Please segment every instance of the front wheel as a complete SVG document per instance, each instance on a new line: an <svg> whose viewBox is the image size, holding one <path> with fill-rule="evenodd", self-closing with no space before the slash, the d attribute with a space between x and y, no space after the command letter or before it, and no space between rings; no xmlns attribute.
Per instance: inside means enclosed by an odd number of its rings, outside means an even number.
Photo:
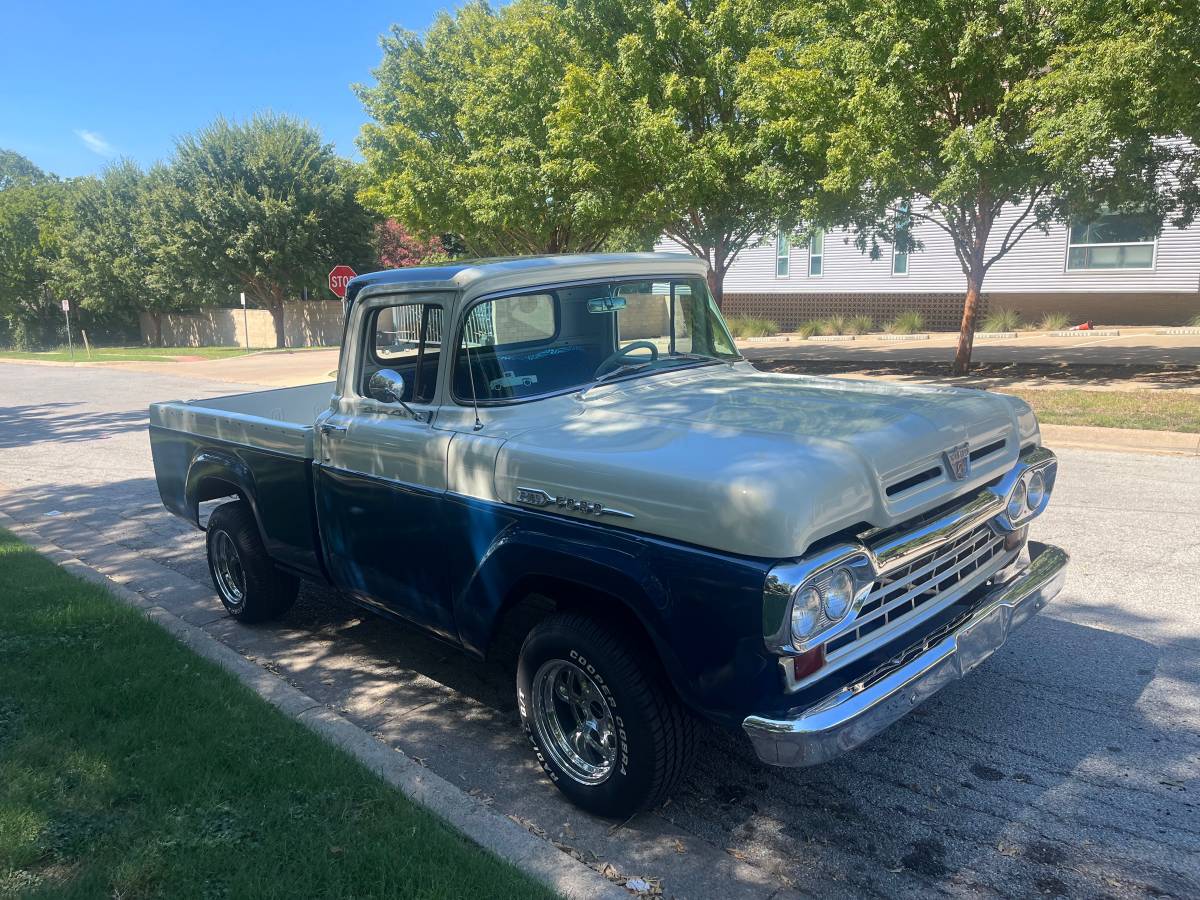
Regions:
<svg viewBox="0 0 1200 900"><path fill-rule="evenodd" d="M297 596L299 584L298 579L277 569L265 549L253 514L245 500L223 503L214 510L208 522L206 541L209 569L215 587L224 607L230 616L248 623L264 621L279 617L291 607Z"/></svg>
<svg viewBox="0 0 1200 900"><path fill-rule="evenodd" d="M598 815L623 818L664 801L687 768L695 742L695 722L667 687L653 660L647 660L609 626L586 616L568 613L551 616L533 628L522 646L517 675L518 704L522 723L544 769L557 786L576 805Z"/></svg>

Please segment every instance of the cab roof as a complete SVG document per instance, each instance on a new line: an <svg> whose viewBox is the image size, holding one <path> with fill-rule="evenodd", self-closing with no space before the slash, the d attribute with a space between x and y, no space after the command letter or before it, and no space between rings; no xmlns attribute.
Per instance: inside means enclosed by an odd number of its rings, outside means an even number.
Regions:
<svg viewBox="0 0 1200 900"><path fill-rule="evenodd" d="M611 276L686 275L703 275L707 267L703 261L689 254L659 252L653 253L574 254L466 259L439 265L410 267L380 271L357 276L347 284L346 301L348 310L360 292L367 288L396 286L399 290L464 290L478 287L472 293L534 285L548 281L581 280Z"/></svg>

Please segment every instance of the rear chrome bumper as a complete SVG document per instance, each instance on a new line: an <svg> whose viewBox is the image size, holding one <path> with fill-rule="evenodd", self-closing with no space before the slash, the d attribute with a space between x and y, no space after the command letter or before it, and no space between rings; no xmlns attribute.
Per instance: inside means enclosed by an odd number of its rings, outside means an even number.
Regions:
<svg viewBox="0 0 1200 900"><path fill-rule="evenodd" d="M843 689L793 718L779 720L749 715L742 724L762 762L781 766L807 766L820 764L865 742L951 682L963 677L993 654L1011 633L1059 593L1065 581L1068 554L1055 546L1030 544L1030 564L1000 586L995 586L969 615L943 635L909 651L858 682Z"/></svg>

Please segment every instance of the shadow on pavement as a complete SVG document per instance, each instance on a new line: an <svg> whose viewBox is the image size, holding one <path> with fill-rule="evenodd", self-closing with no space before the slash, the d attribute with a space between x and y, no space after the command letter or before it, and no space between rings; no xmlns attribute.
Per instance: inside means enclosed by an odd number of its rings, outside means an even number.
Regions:
<svg viewBox="0 0 1200 900"><path fill-rule="evenodd" d="M204 571L201 534L156 508L157 493L151 478L100 485L61 485L0 494L0 508L88 560L88 535L131 551L192 583L191 591L147 593L191 620L208 603L211 633L504 813L578 850L585 859L636 859L648 876L686 870L694 864L674 834L707 844L721 859L749 862L764 893L782 884L825 897L924 897L934 893L998 896L1196 896L1200 822L1195 765L1200 739L1185 728L1169 730L1147 710L1147 687L1159 675L1193 695L1200 687L1200 660L1164 662L1161 649L1136 637L1039 615L977 672L950 687L865 746L819 768L777 770L759 764L743 735L705 726L694 770L667 805L619 826L589 817L567 805L541 774L520 731L514 701L512 659L481 663L411 627L364 612L327 587L306 585L296 606L278 623L250 628L222 618ZM711 883L747 877L744 868ZM63 516L46 519L50 507Z"/></svg>
<svg viewBox="0 0 1200 900"><path fill-rule="evenodd" d="M87 403L48 402L35 405L11 406L0 407L0 449L8 447L24 447L41 443L87 442L105 438L119 433L145 429L148 420L147 412L86 412Z"/></svg>

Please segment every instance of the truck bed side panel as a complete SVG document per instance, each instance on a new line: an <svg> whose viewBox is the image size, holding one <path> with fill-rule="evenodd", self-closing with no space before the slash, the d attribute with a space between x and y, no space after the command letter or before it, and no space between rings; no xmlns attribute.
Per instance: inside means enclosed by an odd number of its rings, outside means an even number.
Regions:
<svg viewBox="0 0 1200 900"><path fill-rule="evenodd" d="M176 430L151 424L150 439L159 491L165 506L173 512L197 523L196 501L205 478L219 478L233 482L252 505L269 554L280 564L324 580L313 508L312 464L308 458Z"/></svg>

